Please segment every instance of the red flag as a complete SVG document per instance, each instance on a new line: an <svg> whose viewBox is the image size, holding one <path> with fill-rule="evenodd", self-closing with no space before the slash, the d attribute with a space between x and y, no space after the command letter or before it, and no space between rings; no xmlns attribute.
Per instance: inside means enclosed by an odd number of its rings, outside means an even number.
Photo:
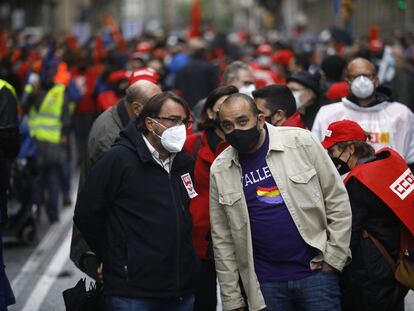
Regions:
<svg viewBox="0 0 414 311"><path fill-rule="evenodd" d="M78 46L76 38L72 33L69 33L66 38L66 41L69 47L72 52L76 52L78 50Z"/></svg>
<svg viewBox="0 0 414 311"><path fill-rule="evenodd" d="M369 36L369 48L371 52L376 53L382 50L384 46L384 45L381 39L380 39L378 27L374 25L370 27Z"/></svg>
<svg viewBox="0 0 414 311"><path fill-rule="evenodd" d="M201 28L202 14L202 10L201 5L199 0L193 0L192 6L191 9L191 22L189 32L189 38L200 37L201 35Z"/></svg>
<svg viewBox="0 0 414 311"><path fill-rule="evenodd" d="M0 59L1 59L7 55L9 51L8 50L8 46L7 42L8 38L7 39L7 34L3 32L0 32Z"/></svg>
<svg viewBox="0 0 414 311"><path fill-rule="evenodd" d="M122 34L115 20L112 16L107 16L105 19L105 24L110 28L112 35L114 39L117 43L120 51L121 53L125 53L127 49L127 46Z"/></svg>
<svg viewBox="0 0 414 311"><path fill-rule="evenodd" d="M106 56L106 52L104 48L103 41L102 37L99 35L97 35L95 41L95 55L94 60L95 64L97 64L101 62L105 57Z"/></svg>
<svg viewBox="0 0 414 311"><path fill-rule="evenodd" d="M375 40L379 40L379 31L377 26L374 25L370 27L370 32L369 30L370 34L369 39L371 41Z"/></svg>

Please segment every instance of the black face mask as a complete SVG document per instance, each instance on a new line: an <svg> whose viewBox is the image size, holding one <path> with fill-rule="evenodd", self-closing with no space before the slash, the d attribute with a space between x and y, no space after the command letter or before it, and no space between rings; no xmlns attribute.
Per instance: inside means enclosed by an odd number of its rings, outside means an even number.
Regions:
<svg viewBox="0 0 414 311"><path fill-rule="evenodd" d="M331 158L334 164L340 175L343 175L349 172L350 170L350 169L347 163L344 161L338 158Z"/></svg>
<svg viewBox="0 0 414 311"><path fill-rule="evenodd" d="M351 170L348 164L346 163L349 161L349 157L348 160L346 162L340 159L341 156L345 150L345 148L337 158L331 158L331 159L333 162L340 175L343 175L347 173Z"/></svg>
<svg viewBox="0 0 414 311"><path fill-rule="evenodd" d="M260 137L260 133L256 125L250 129L246 130L242 130L238 129L234 130L230 133L225 135L226 141L240 153L247 153L254 149L258 142Z"/></svg>

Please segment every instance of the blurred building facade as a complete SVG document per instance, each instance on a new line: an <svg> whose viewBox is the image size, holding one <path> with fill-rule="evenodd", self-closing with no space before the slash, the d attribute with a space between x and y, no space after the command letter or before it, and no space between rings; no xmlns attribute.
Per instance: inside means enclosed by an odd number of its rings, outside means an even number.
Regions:
<svg viewBox="0 0 414 311"><path fill-rule="evenodd" d="M159 28L167 30L184 28L188 22L192 0L39 0L35 1L19 0L2 0L0 4L0 19L4 30L17 31L29 27L35 27L41 29L46 33L62 33L71 31L74 24L81 22L88 22L92 28L99 28L105 15L112 15L121 25L125 24L134 27L155 29ZM255 5L257 0L201 0L203 8L203 17L207 17L212 25L219 27L225 27L255 31L259 29L260 14L264 11Z"/></svg>
<svg viewBox="0 0 414 311"><path fill-rule="evenodd" d="M357 36L367 34L369 27L376 24L379 28L380 33L390 37L396 31L407 31L414 28L414 0L225 0L200 0L203 6L203 19L219 30L244 30L254 32L259 32L265 28L275 29L289 33L298 24L304 24L307 30L315 33L332 26L344 26L351 30L353 34ZM183 29L188 22L192 0L38 0L34 1L20 0L2 0L0 4L0 21L2 29L16 31L29 27L36 27L47 33L65 33L73 30L74 25L89 26L92 31L102 27L104 15L112 15L131 36L146 29L154 31L158 29L169 30ZM349 19L344 19L344 11L348 10Z"/></svg>
<svg viewBox="0 0 414 311"><path fill-rule="evenodd" d="M293 27L297 23L304 23L308 31L316 33L324 29L334 26L348 28L353 35L357 36L366 35L369 29L372 25L376 25L379 29L380 33L385 37L392 37L396 31L401 32L405 32L414 29L414 0L283 0L282 10L282 14L285 18L285 27L288 29Z"/></svg>

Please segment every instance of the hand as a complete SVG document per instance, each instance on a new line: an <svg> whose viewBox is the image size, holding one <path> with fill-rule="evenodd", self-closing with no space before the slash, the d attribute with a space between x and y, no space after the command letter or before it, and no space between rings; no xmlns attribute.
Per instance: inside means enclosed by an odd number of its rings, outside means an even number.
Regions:
<svg viewBox="0 0 414 311"><path fill-rule="evenodd" d="M103 280L103 265L102 263L98 266L97 271L97 276L98 280L102 282Z"/></svg>
<svg viewBox="0 0 414 311"><path fill-rule="evenodd" d="M336 269L327 263L325 262L316 262L318 263L311 262L310 268L312 269L310 270L316 270L320 269L326 272L332 271Z"/></svg>
<svg viewBox="0 0 414 311"><path fill-rule="evenodd" d="M325 262L323 262L322 265L322 270L326 272L328 272L336 270L336 269L327 263Z"/></svg>

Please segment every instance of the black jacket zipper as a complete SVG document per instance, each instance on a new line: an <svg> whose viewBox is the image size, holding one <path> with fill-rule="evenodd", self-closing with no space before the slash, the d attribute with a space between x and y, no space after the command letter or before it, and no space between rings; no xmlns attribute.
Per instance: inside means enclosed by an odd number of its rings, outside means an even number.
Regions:
<svg viewBox="0 0 414 311"><path fill-rule="evenodd" d="M180 266L181 258L180 254L181 246L181 240L180 219L180 213L179 208L177 205L176 198L174 194L174 191L171 178L171 174L170 172L168 173L169 183L170 189L176 214L177 232L177 280L178 290L182 289L181 288L181 264Z"/></svg>

